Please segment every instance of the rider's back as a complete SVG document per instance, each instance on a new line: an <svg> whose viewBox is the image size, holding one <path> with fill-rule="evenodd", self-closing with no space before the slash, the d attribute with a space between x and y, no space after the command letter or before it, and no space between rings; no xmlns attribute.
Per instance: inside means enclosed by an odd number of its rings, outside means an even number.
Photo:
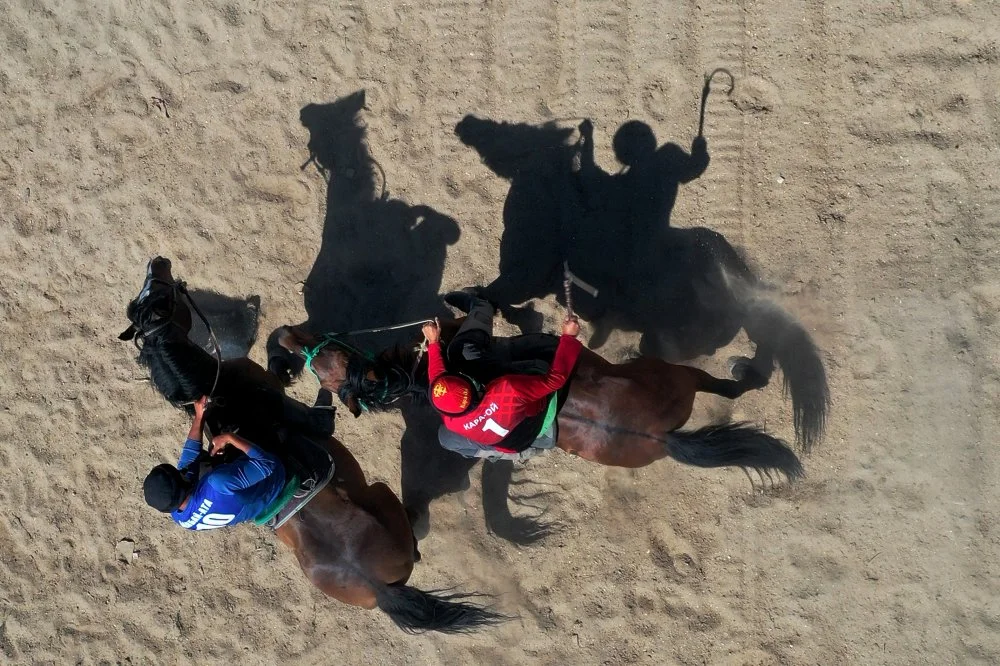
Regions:
<svg viewBox="0 0 1000 666"><path fill-rule="evenodd" d="M253 447L249 456L241 456L236 461L217 466L199 479L185 507L170 514L181 527L196 530L214 529L254 519L281 493L285 482L285 470L276 457Z"/></svg>

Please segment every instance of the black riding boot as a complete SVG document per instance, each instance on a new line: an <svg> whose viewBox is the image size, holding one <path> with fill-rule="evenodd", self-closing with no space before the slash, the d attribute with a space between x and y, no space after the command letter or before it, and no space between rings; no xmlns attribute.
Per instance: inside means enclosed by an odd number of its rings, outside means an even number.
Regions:
<svg viewBox="0 0 1000 666"><path fill-rule="evenodd" d="M447 349L447 356L449 361L457 365L474 364L489 356L489 348L491 343L495 311L493 307L488 301L469 295L470 300L468 314Z"/></svg>

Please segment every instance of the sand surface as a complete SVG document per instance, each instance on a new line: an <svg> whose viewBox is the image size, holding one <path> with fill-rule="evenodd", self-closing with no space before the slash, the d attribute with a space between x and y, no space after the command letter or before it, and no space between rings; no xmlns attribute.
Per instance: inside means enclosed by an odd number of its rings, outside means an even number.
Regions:
<svg viewBox="0 0 1000 666"><path fill-rule="evenodd" d="M998 232L1000 213L1000 8L987 1L696 2L577 0L311 2L12 2L0 11L0 585L0 652L7 663L585 664L968 664L1000 661L1000 513L996 440L1000 399ZM250 355L263 362L263 338L276 325L310 319L326 327L379 324L439 307L438 291L495 279L509 185L454 135L463 115L574 128L582 116L594 120L598 163L613 173L612 135L628 119L647 121L660 141L691 146L703 73L721 65L736 75L736 91L710 97L705 129L712 161L704 176L680 187L672 227L708 227L742 248L822 348L833 399L827 437L806 460L808 478L793 488L755 489L738 470L703 471L665 461L635 471L601 468L556 451L514 474L513 496L552 493L532 501L563 529L531 546L516 546L486 529L480 466L472 469L467 489L436 498L413 583L426 589L455 585L491 593L518 621L471 637L405 636L381 613L351 609L319 594L272 535L251 527L195 535L176 528L141 502L141 478L151 465L176 458L186 419L152 392L130 346L116 339L148 258L163 253L189 285L237 297L260 296L261 337ZM388 415L355 420L342 413L337 430L371 477L400 489L402 417ZM359 133L339 135L331 185L308 159L311 130L299 119L303 106L350 100L363 90ZM770 387L734 402L699 398L695 424L718 417L750 419L792 439L791 410L777 374ZM728 353L749 351L741 336L713 357L694 361L721 375ZM366 223L347 239L330 208L364 213ZM635 347L635 334L616 332L602 351L614 359ZM397 293L398 308L374 308L372 293ZM364 154L379 162L375 190L367 181ZM559 312L551 298L537 306L551 326ZM305 377L293 393L310 398L316 386ZM534 510L510 501L515 516Z"/></svg>

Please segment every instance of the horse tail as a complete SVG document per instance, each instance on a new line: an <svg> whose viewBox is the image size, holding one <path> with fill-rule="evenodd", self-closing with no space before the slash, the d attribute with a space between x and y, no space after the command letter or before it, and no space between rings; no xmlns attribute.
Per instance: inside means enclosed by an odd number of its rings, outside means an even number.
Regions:
<svg viewBox="0 0 1000 666"><path fill-rule="evenodd" d="M763 429L748 423L732 423L705 427L692 431L674 431L667 434L666 449L669 456L681 463L707 468L729 466L736 466L746 469L753 469L765 474L774 471L782 472L792 481L804 475L801 463L795 453L784 441L766 433Z"/></svg>
<svg viewBox="0 0 1000 666"><path fill-rule="evenodd" d="M800 323L778 305L768 300L757 298L748 305L744 326L751 341L757 343L757 357L772 359L768 363L776 361L784 376L784 391L791 396L796 437L803 450L807 451L823 437L830 405L830 392L820 352L809 334ZM770 372L772 366L765 369Z"/></svg>
<svg viewBox="0 0 1000 666"><path fill-rule="evenodd" d="M390 617L399 628L408 633L421 633L427 631L435 631L443 633L469 633L485 627L493 626L511 618L470 600L479 594L446 593L442 590L425 591L403 584L375 585L376 605Z"/></svg>

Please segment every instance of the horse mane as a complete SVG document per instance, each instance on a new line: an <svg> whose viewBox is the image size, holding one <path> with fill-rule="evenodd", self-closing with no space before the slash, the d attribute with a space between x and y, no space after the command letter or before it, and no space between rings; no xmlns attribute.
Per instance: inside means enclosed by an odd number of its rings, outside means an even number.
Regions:
<svg viewBox="0 0 1000 666"><path fill-rule="evenodd" d="M214 382L216 371L215 361L209 354L186 339L178 340L164 333L145 340L138 357L139 363L149 369L151 382L154 388L169 401L175 405L193 401L210 392Z"/></svg>
<svg viewBox="0 0 1000 666"><path fill-rule="evenodd" d="M141 300L135 299L128 304L126 312L128 318L138 332L137 337L141 342L138 358L140 365L149 369L152 386L171 403L177 405L194 400L210 392L215 379L216 367L214 359L205 351L192 343L172 324L167 323L173 315L172 294L152 292ZM154 331L148 335L143 331Z"/></svg>
<svg viewBox="0 0 1000 666"><path fill-rule="evenodd" d="M407 397L419 404L427 404L426 358L425 357L414 367L417 357L411 346L403 345L396 345L385 350L373 360L357 355L352 355L348 363L345 380L338 393L338 397L345 403L353 396L370 411L385 411L397 407L396 402L399 398ZM373 380L368 378L372 372L377 379Z"/></svg>

